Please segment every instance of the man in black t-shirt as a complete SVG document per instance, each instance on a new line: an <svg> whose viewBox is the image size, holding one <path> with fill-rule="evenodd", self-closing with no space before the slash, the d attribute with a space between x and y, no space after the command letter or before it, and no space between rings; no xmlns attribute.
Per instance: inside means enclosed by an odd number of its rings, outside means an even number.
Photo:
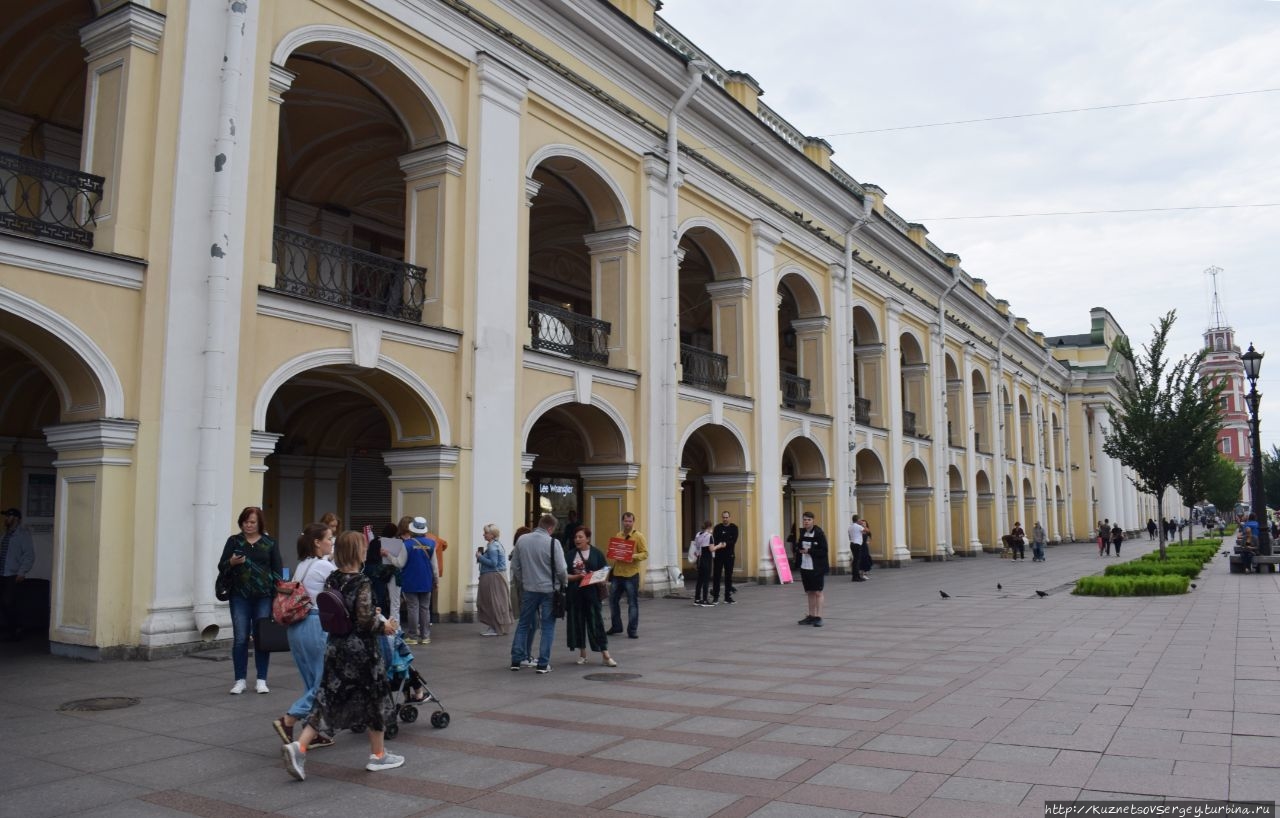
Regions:
<svg viewBox="0 0 1280 818"><path fill-rule="evenodd" d="M735 546L739 536L738 527L730 521L732 517L728 511L723 511L721 517L721 523L714 528L712 535L712 543L721 546L714 553L712 599L713 605L719 598L722 573L724 578L726 604L734 604L733 594L738 590L733 586L733 575L735 556Z"/></svg>
<svg viewBox="0 0 1280 818"><path fill-rule="evenodd" d="M801 625L823 626L822 617L823 596L825 577L829 570L829 553L827 540L822 529L814 524L814 514L810 511L805 511L802 515L801 522L802 526L796 547L800 570L802 585L807 595L808 615L797 622Z"/></svg>

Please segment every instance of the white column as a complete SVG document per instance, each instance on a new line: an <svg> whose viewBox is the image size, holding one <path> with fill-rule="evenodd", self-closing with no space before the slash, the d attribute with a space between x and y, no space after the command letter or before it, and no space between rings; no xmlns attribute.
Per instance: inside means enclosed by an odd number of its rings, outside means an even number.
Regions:
<svg viewBox="0 0 1280 818"><path fill-rule="evenodd" d="M754 297L755 326L755 375L754 379L756 456L758 533L760 540L758 571L763 575L773 569L767 542L774 535L782 536L782 496L781 450L779 443L780 383L778 337L777 291L778 279L775 267L775 250L782 237L782 232L758 218L752 222L753 249L752 256L752 271L757 281Z"/></svg>
<svg viewBox="0 0 1280 818"><path fill-rule="evenodd" d="M888 478L891 509L892 531L886 533L893 538L891 560L909 563L911 558L906 539L906 503L903 448L903 403L901 369L901 328L900 317L904 307L902 302L890 298L886 305L887 319L886 323L889 348L887 355L889 414L889 453Z"/></svg>
<svg viewBox="0 0 1280 818"><path fill-rule="evenodd" d="M948 464L950 452L948 438L948 417L946 406L945 327L935 321L931 328L932 363L929 384L930 417L933 422L931 451L934 477L933 482L932 508L934 519L935 546L931 550L935 556L949 557L954 551L954 545L961 533L950 531L951 516L948 495Z"/></svg>
<svg viewBox="0 0 1280 818"><path fill-rule="evenodd" d="M1037 382L1033 389L1032 420L1032 432L1035 440L1034 459L1034 489L1037 500L1036 513L1039 521L1045 528L1047 537L1053 528L1046 516L1046 509L1052 508L1052 489L1047 484L1045 467L1046 449L1044 442L1046 432L1041 384Z"/></svg>
<svg viewBox="0 0 1280 818"><path fill-rule="evenodd" d="M1021 521L1025 530L1029 529L1031 522L1023 519L1025 512L1025 494L1023 484L1024 473L1022 441L1022 416L1019 399L1021 395L1016 377L1011 392L1011 408L1009 416L1012 427L1013 479L1013 486L1015 498L1014 507L1014 519L1005 522L1008 527L997 533L1006 533L1011 530L1012 522ZM1006 508L1008 502L1006 497Z"/></svg>
<svg viewBox="0 0 1280 818"><path fill-rule="evenodd" d="M1098 517L1113 520L1117 519L1117 508L1115 488L1115 474L1111 458L1105 454L1102 447L1105 436L1110 431L1110 417L1106 407L1098 405L1093 407L1094 419L1094 433L1093 442L1095 463L1098 481Z"/></svg>
<svg viewBox="0 0 1280 818"><path fill-rule="evenodd" d="M675 422L671 415L676 379L672 369L679 363L670 359L664 325L674 319L670 303L675 296L669 268L675 225L667 225L666 161L649 156L644 163L645 181L644 216L642 241L646 242L647 272L641 278L641 310L649 316L644 334L644 376L640 384L647 434L643 435L645 452L642 464L645 506L636 526L646 534L650 545L644 587L657 590L671 585L665 567L678 564L679 554L676 486L678 482L677 470L682 453L669 454L667 426Z"/></svg>
<svg viewBox="0 0 1280 818"><path fill-rule="evenodd" d="M519 263L517 251L524 192L520 153L521 108L527 89L527 79L483 52L477 59L479 90L477 152L478 172L475 179L476 225L476 268L473 346L475 391L472 406L470 474L470 522L465 531L476 532L490 519L515 520L523 513L515 490L518 473L517 454L521 449L516 418L518 371L521 354L517 329L525 324L521 308L525 297L511 284Z"/></svg>
<svg viewBox="0 0 1280 818"><path fill-rule="evenodd" d="M967 543L967 550L974 554L981 553L982 547L978 533L978 493L976 484L977 466L977 454L975 450L975 423L974 398L971 373L972 365L971 348L966 345L962 352L962 384L963 408L961 433L965 441L965 482L968 531L964 533Z"/></svg>
<svg viewBox="0 0 1280 818"><path fill-rule="evenodd" d="M846 530L856 507L854 492L854 440L852 435L854 420L853 372L854 360L852 314L850 299L851 287L844 264L831 264L829 270L832 287L832 312L835 334L833 366L828 370L835 374L835 388L832 392L832 414L834 418L835 458L831 475L835 482L836 518L830 525L838 543L847 540ZM833 566L844 560L848 552L847 548L838 548L839 557L831 561Z"/></svg>
<svg viewBox="0 0 1280 818"><path fill-rule="evenodd" d="M1057 437L1054 433L1051 419L1045 421L1048 425L1047 465L1050 484L1049 496L1046 500L1047 506L1050 510L1049 515L1052 520L1052 525L1046 525L1046 530L1050 539L1064 540L1065 536L1063 531L1059 530L1057 496L1056 486L1059 478L1057 470L1058 464ZM1065 413L1057 413L1061 416Z"/></svg>
<svg viewBox="0 0 1280 818"><path fill-rule="evenodd" d="M1003 401L1002 387L1004 387L1003 368L1003 356L996 360L995 374L990 392L989 411L995 433L993 452L993 488L996 520L994 536L998 538L1009 531L1012 521L1007 518L1007 503L1006 478L1009 469L1005 441L1009 431L1006 427L1012 412L1006 413Z"/></svg>

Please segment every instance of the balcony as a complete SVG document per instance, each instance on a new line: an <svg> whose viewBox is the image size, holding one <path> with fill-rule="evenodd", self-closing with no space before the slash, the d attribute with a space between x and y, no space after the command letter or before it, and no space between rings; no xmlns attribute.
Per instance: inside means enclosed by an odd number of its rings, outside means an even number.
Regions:
<svg viewBox="0 0 1280 818"><path fill-rule="evenodd" d="M811 404L810 394L811 380L789 373L781 372L781 382L783 393L783 403L784 407L801 411L808 411Z"/></svg>
<svg viewBox="0 0 1280 818"><path fill-rule="evenodd" d="M871 425L871 400L867 398L857 397L854 400L855 423L859 425Z"/></svg>
<svg viewBox="0 0 1280 818"><path fill-rule="evenodd" d="M727 356L686 344L681 344L681 352L682 382L694 386L719 392L726 392L728 361Z"/></svg>
<svg viewBox="0 0 1280 818"><path fill-rule="evenodd" d="M530 301L528 323L532 333L532 348L564 356L580 362L607 365L609 356L608 347L611 323L576 313L542 302Z"/></svg>
<svg viewBox="0 0 1280 818"><path fill-rule="evenodd" d="M0 152L0 228L22 234L91 248L93 244L93 229L96 225L96 208L102 200L104 184L103 178L13 154Z"/></svg>
<svg viewBox="0 0 1280 818"><path fill-rule="evenodd" d="M905 409L902 412L903 434L911 436L916 436L916 413Z"/></svg>
<svg viewBox="0 0 1280 818"><path fill-rule="evenodd" d="M274 230L273 260L277 266L276 286L278 290L329 304L407 321L420 322L428 284L428 271L424 268L278 226Z"/></svg>

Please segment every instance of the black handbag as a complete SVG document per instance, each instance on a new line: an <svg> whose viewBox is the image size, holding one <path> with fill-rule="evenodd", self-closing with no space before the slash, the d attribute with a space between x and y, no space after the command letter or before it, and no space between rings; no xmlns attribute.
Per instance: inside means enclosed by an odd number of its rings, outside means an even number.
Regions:
<svg viewBox="0 0 1280 818"><path fill-rule="evenodd" d="M215 598L219 601L228 601L231 596L232 590L232 571L230 565L226 568L220 570L215 580Z"/></svg>
<svg viewBox="0 0 1280 818"><path fill-rule="evenodd" d="M269 617L255 619L254 628L254 644L255 652L260 651L266 653L290 651L287 634L288 628L276 622Z"/></svg>

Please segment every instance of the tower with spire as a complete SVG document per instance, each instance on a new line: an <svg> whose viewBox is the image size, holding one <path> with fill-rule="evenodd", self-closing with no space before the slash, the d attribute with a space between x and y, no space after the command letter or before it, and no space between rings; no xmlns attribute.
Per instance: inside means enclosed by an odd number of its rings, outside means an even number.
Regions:
<svg viewBox="0 0 1280 818"><path fill-rule="evenodd" d="M1224 272L1220 267L1213 266L1205 270L1205 274L1211 277L1212 295L1209 325L1204 334L1204 341L1207 354L1199 371L1216 383L1226 382L1221 396L1223 423L1217 438L1217 450L1248 474L1252 457L1247 406L1245 400L1246 384L1240 348L1235 343L1233 330L1226 317L1219 291L1219 276ZM1243 501L1248 503L1249 481L1245 480Z"/></svg>

